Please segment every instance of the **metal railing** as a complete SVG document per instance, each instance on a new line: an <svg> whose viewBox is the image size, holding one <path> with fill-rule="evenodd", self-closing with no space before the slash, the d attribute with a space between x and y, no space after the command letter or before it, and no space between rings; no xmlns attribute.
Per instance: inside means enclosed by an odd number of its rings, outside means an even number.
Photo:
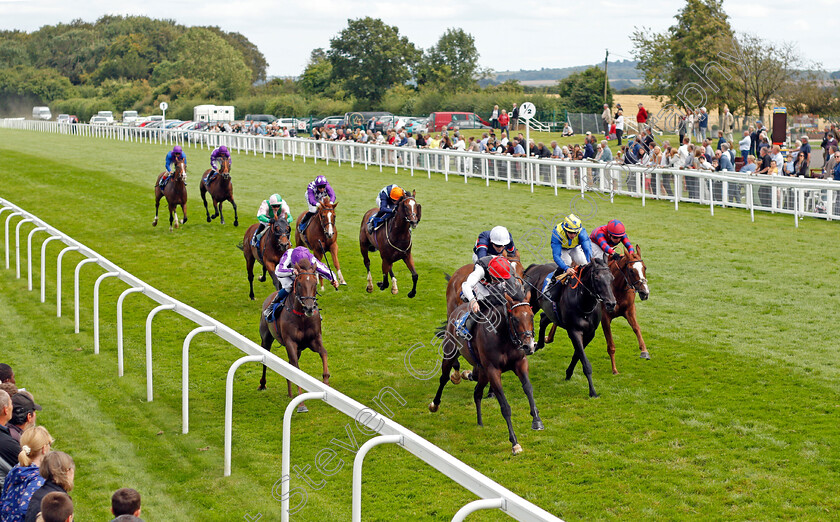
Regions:
<svg viewBox="0 0 840 522"><path fill-rule="evenodd" d="M46 235L41 249L41 301L44 303L46 244L57 239L66 245L57 258L57 316L61 315L61 287L62 259L65 253L73 251L84 257L76 266L74 282L75 326L78 334L79 274L82 265L95 264L105 271L96 281L94 287L94 354L99 353L99 284L107 277L117 278L129 286L121 294L117 302L118 376L123 376L122 310L126 296L139 292L158 304L146 317L146 366L147 400L153 401L152 350L152 320L159 311L169 310L195 323L197 327L188 334L183 342L182 375L182 413L183 433L188 433L189 345L194 336L203 332L211 332L245 354L233 363L227 373L224 432L224 476L231 474L233 385L236 368L246 363L261 363L284 378L293 382L308 392L293 399L287 407L284 415L282 464L284 473L281 513L283 521L288 520L289 512L288 478L292 413L299 402L305 399L319 399L331 407L355 419L356 425L364 425L370 434L378 434L361 447L354 462L352 519L357 522L361 516L361 483L362 461L369 448L381 443L395 443L487 502L482 504L473 501L455 515L455 520L476 507L497 508L520 521L560 521L556 517L508 490L408 429L301 371L224 324L192 307L167 295L122 269L101 255L11 202L0 198L0 219L7 210L5 225L5 243L6 269L10 267L9 225L12 218L19 217L15 232L15 248L16 276L20 279L20 227L28 223L34 226L27 239L27 258L28 290L32 291L32 240L35 233L42 232Z"/></svg>
<svg viewBox="0 0 840 522"><path fill-rule="evenodd" d="M332 141L199 131L148 129L139 127L74 124L26 120L0 120L0 127L105 138L131 142L135 141L211 149L223 145L240 153L285 158L343 163L371 168L402 170L414 175L425 171L428 177L433 173L443 174L446 180L451 176L483 179L487 185L493 182L529 184L532 192L535 186L552 187L556 196L559 189L576 190L585 198L587 192L597 192L612 199L616 194L640 198L643 207L648 199L671 201L677 210L680 203L695 203L709 206L712 216L716 207L749 209L753 221L755 210L793 215L796 227L803 216L830 220L840 218L840 182L826 180L682 169L653 168L589 161L573 161L446 150L410 148L342 141Z"/></svg>

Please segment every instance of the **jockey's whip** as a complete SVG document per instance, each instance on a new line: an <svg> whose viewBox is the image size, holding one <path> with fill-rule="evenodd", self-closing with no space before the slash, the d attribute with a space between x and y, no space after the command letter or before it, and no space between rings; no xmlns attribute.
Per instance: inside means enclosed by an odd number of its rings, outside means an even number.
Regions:
<svg viewBox="0 0 840 522"><path fill-rule="evenodd" d="M330 266L329 262L328 257L324 248L323 244L320 239L318 240L320 247L321 247L324 259L331 273L335 274L336 278L338 276L337 275L332 269ZM336 291L338 291L338 288L335 288Z"/></svg>

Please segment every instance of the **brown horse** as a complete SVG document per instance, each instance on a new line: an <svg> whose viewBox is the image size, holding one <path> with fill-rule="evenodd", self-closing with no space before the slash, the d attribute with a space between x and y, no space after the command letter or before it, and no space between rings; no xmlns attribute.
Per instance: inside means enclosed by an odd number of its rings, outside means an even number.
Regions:
<svg viewBox="0 0 840 522"><path fill-rule="evenodd" d="M361 223L360 236L360 248L367 271L367 285L366 289L369 294L373 291L373 282L370 270L369 252L374 252L379 250L382 261L383 281L377 284L380 290L388 288L388 278L390 274L392 284L391 293L395 295L398 293L397 281L394 275L392 267L395 262L402 259L412 274L412 289L408 294L409 299L415 297L418 278L412 254L412 231L418 224L421 218L421 205L415 201L415 191L410 195L406 194L398 202L393 216L387 222L372 233L368 232L367 224L369 220L380 209L374 208L366 212Z"/></svg>
<svg viewBox="0 0 840 522"><path fill-rule="evenodd" d="M155 218L153 222L153 226L157 226L158 220L159 202L162 197L166 198L169 210L170 232L173 232L173 220L174 222L174 228L178 228L179 224L176 209L180 204L182 212L184 225L187 221L187 214L186 210L187 196L186 186L184 180L186 173L185 160L183 157L175 160L175 165L174 172L168 181L164 189L161 189L160 184L161 179L168 173L164 172L157 177L157 181L155 185Z"/></svg>
<svg viewBox="0 0 840 522"><path fill-rule="evenodd" d="M477 381L473 394L479 426L483 426L481 404L484 389L488 383L499 401L501 412L507 424L513 455L523 452L512 427L510 406L502 389L501 374L511 370L518 376L529 402L532 419L532 429L541 431L544 427L534 401L532 386L529 379L527 355L534 353L534 314L519 284L508 282L489 287L490 295L480 302L482 318L477 324L474 335L469 343L455 334L455 321L467 311L468 303L458 306L449 317L446 325L439 330L438 336L444 338L442 345L444 356L438 390L428 409L432 412L438 411L444 386L450 380L456 385L463 379ZM459 353L474 367L472 372L465 371L460 374L451 371L458 361Z"/></svg>
<svg viewBox="0 0 840 522"><path fill-rule="evenodd" d="M450 316L455 309L463 302L461 298L461 288L464 282L474 269L475 263L465 265L456 270L451 276L447 276L448 280L446 291L447 316ZM506 256L514 269L514 273L518 281L522 281L524 277L524 268L521 263L518 253L513 256L508 255ZM526 301L528 293L526 290Z"/></svg>
<svg viewBox="0 0 840 522"><path fill-rule="evenodd" d="M272 221L269 225L270 229L265 231L259 245L259 251L252 244L252 239L260 224L253 224L246 230L241 248L245 258L250 291L249 296L251 300L255 299L253 284L254 275L253 268L256 260L263 266L262 274L259 279L260 282L265 282L268 271L273 282L275 278L274 270L281 257L291 246L289 239L290 235L290 228L286 218L281 218Z"/></svg>
<svg viewBox="0 0 840 522"><path fill-rule="evenodd" d="M337 230L335 225L336 207L338 203L333 204L328 197L324 197L318 204L317 215L312 217L304 233L300 233L299 225L307 212L301 213L296 222L296 232L295 237L297 246L305 246L313 253L320 262L326 253L326 251L330 251L339 284L347 285L342 275L337 254ZM323 280L321 286L323 291Z"/></svg>
<svg viewBox="0 0 840 522"><path fill-rule="evenodd" d="M234 210L235 217L234 226L238 226L238 219L237 206L233 197L233 188L230 175L230 158L222 158L220 167L217 176L210 182L209 186L203 182L212 171L212 169L208 169L204 174L200 183L200 191L207 215L207 222L211 222L211 220L220 217L221 224L226 224L222 212L222 203L229 200ZM210 216L206 196L207 191L210 192L214 209L214 215Z"/></svg>
<svg viewBox="0 0 840 522"><path fill-rule="evenodd" d="M329 384L330 374L328 368L327 353L323 345L321 331L321 317L318 309L316 289L318 281L318 275L308 259L303 259L294 265L298 272L290 292L283 304L280 312L275 314L275 320L271 322L266 321L264 314L260 314L259 330L261 339L261 347L270 352L274 339L286 347L289 363L299 369L299 359L303 350L308 348L321 356L323 367L322 379L324 384ZM266 389L266 367L264 367L259 389ZM276 293L275 291L263 302L262 311L271 303ZM308 411L302 402L296 410L301 413ZM288 394L292 397L292 383L287 380ZM298 386L298 394L303 392Z"/></svg>
<svg viewBox="0 0 840 522"><path fill-rule="evenodd" d="M646 280L646 266L641 257L639 245L635 245L635 252L628 252L616 261L610 261L609 266L613 276L613 292L616 299L616 308L610 313L604 307L601 319L601 323L606 340L613 373L618 374L615 362L615 345L611 332L611 320L623 315L637 336L640 352L640 357L649 361L650 357L644 341L636 315L635 302L635 296L637 292L643 301L648 299L650 291Z"/></svg>

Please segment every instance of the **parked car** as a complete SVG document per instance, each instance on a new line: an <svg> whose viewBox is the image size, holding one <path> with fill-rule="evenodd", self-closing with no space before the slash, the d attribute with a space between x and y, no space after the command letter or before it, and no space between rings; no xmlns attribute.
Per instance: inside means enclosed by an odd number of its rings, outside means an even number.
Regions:
<svg viewBox="0 0 840 522"><path fill-rule="evenodd" d="M372 118L368 121L367 128L374 131L385 132L403 127L406 122L399 117L392 114L386 114Z"/></svg>
<svg viewBox="0 0 840 522"><path fill-rule="evenodd" d="M106 117L97 115L91 118L90 123L92 125L101 125L103 126L108 124L108 121Z"/></svg>
<svg viewBox="0 0 840 522"><path fill-rule="evenodd" d="M52 115L49 107L43 106L37 106L33 108L32 115L33 119L48 120L52 119Z"/></svg>
<svg viewBox="0 0 840 522"><path fill-rule="evenodd" d="M113 111L98 111L97 116L103 117L105 118L107 123L110 124L114 123Z"/></svg>
<svg viewBox="0 0 840 522"><path fill-rule="evenodd" d="M244 121L249 122L254 121L258 121L267 123L271 123L278 119L275 116L266 114L247 114Z"/></svg>
<svg viewBox="0 0 840 522"><path fill-rule="evenodd" d="M318 120L312 122L311 125L307 125L307 131L311 133L313 128L317 127L320 128L331 129L336 127L344 123L344 116L330 116L325 118Z"/></svg>
<svg viewBox="0 0 840 522"><path fill-rule="evenodd" d="M345 126L351 129L364 128L368 129L367 125L372 118L388 115L392 117L392 113L379 111L364 111L362 112L349 112L344 114L344 122Z"/></svg>
<svg viewBox="0 0 840 522"><path fill-rule="evenodd" d="M59 114L55 120L59 123L69 123L70 121L70 115L68 114Z"/></svg>
<svg viewBox="0 0 840 522"><path fill-rule="evenodd" d="M428 128L430 132L439 132L445 128L450 129L458 128L461 129L487 129L491 128L489 123L482 119L474 113L470 112L436 112L430 114L428 118Z"/></svg>
<svg viewBox="0 0 840 522"><path fill-rule="evenodd" d="M281 127L287 127L291 132L294 128L295 133L300 132L306 132L307 121L295 118L280 118L272 122Z"/></svg>
<svg viewBox="0 0 840 522"><path fill-rule="evenodd" d="M138 111L123 111L122 116L122 123L128 125L134 124L138 119Z"/></svg>
<svg viewBox="0 0 840 522"><path fill-rule="evenodd" d="M424 133L428 131L428 120L425 118L408 118L404 126L405 130L412 133Z"/></svg>

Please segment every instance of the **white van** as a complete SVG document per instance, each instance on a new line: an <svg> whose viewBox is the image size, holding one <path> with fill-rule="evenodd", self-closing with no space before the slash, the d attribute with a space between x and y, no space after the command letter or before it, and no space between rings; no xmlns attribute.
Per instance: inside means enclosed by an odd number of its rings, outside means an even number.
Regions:
<svg viewBox="0 0 840 522"><path fill-rule="evenodd" d="M123 111L122 116L122 122L125 124L134 124L138 119L138 111Z"/></svg>
<svg viewBox="0 0 840 522"><path fill-rule="evenodd" d="M114 123L113 111L99 111L96 116L104 117L106 121L106 123L110 124Z"/></svg>
<svg viewBox="0 0 840 522"><path fill-rule="evenodd" d="M48 120L52 119L52 115L49 107L43 106L37 106L33 108L32 115L33 119Z"/></svg>
<svg viewBox="0 0 840 522"><path fill-rule="evenodd" d="M235 107L231 106L200 105L194 107L194 116L193 121L210 122L216 122L220 121L227 122L232 122L234 118Z"/></svg>

